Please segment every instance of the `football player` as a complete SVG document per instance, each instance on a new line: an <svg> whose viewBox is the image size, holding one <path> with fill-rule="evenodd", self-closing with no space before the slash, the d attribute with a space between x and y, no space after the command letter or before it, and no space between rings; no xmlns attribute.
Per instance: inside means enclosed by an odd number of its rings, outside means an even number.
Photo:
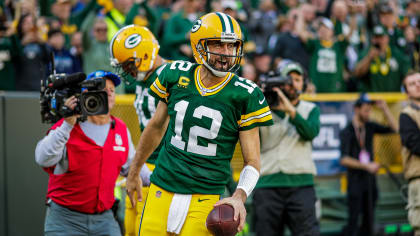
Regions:
<svg viewBox="0 0 420 236"><path fill-rule="evenodd" d="M196 64L184 61L177 61L164 65L148 92L160 100L155 113L141 135L134 162L131 165L126 187L132 204L136 205L135 192L139 202L144 198L141 193L142 183L137 176L142 165L159 144L165 134L163 146L159 153L155 168L151 177L151 183L140 226L140 235L167 235L171 233L182 235L211 235L205 225L206 217L215 205L228 204L234 207L234 218L239 221L238 232L244 227L246 212L244 203L255 186L259 176L259 127L273 124L270 110L260 89L252 82L234 74L241 62L243 44L241 31L238 22L227 14L217 12L204 15L195 22L191 30L190 40ZM237 188L232 196L220 200L230 173L230 163L238 138L240 142L245 165L241 172Z"/></svg>
<svg viewBox="0 0 420 236"><path fill-rule="evenodd" d="M149 29L145 27L133 25L128 25L117 32L111 41L110 45L111 65L115 68L117 72L124 80L126 84L136 84L136 96L134 104L139 121L141 133L156 110L158 102L154 97L149 95L148 89L159 73L159 68L167 61L158 55L160 47L158 42ZM127 195L126 199L124 223L126 236L131 236L138 235L141 215L143 207L143 203L139 203L136 207L133 207ZM152 171L161 145L159 145L150 156L146 163L147 167ZM147 196L149 183L142 183L146 185L142 190L143 196Z"/></svg>

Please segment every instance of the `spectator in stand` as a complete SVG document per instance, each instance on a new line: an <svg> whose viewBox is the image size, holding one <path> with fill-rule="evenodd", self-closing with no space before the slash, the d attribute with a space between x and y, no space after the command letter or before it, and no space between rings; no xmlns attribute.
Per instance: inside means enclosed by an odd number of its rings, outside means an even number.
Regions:
<svg viewBox="0 0 420 236"><path fill-rule="evenodd" d="M126 23L126 16L132 7L133 5L133 0L101 0L99 4L104 7L105 15L105 20L108 27L107 37L108 41L111 41L116 32L123 27Z"/></svg>
<svg viewBox="0 0 420 236"><path fill-rule="evenodd" d="M155 34L158 32L159 28L160 20L155 9L149 6L148 1L150 0L134 0L134 3L132 7L128 13L127 12L126 18L125 25L133 24L141 26L144 26L148 28Z"/></svg>
<svg viewBox="0 0 420 236"><path fill-rule="evenodd" d="M309 65L310 57L304 47L304 43L302 41L298 36L296 25L296 21L298 16L298 9L290 9L287 16L286 22L284 22L284 32L280 32L277 34L273 34L270 38L269 45L271 54L273 61L274 67L276 67L282 59L289 59L297 62L303 66L307 70L309 69ZM279 21L277 27L280 28L280 23Z"/></svg>
<svg viewBox="0 0 420 236"><path fill-rule="evenodd" d="M259 10L252 12L251 17L248 23L250 34L251 40L255 41L256 47L256 51L264 50L268 41L269 37L274 33L275 29L275 25L277 20L278 14L275 6L272 0L261 0L259 6Z"/></svg>
<svg viewBox="0 0 420 236"><path fill-rule="evenodd" d="M84 72L83 67L83 56L82 56L84 51L83 46L82 38L83 36L81 32L79 31L72 35L71 42L71 46L70 51L71 55L75 58L76 62L82 69Z"/></svg>
<svg viewBox="0 0 420 236"><path fill-rule="evenodd" d="M257 75L257 79L258 78L261 76L263 76L269 72L271 68L271 62L272 60L270 54L266 51L262 49L258 49L260 50L256 51L254 56L253 60L255 67Z"/></svg>
<svg viewBox="0 0 420 236"><path fill-rule="evenodd" d="M248 79L254 82L255 83L257 83L258 78L257 76L257 72L254 64L250 62L247 60L245 60L245 62L243 66L242 67L242 73L241 77Z"/></svg>
<svg viewBox="0 0 420 236"><path fill-rule="evenodd" d="M389 37L390 43L391 46L395 46L399 49L403 51L404 51L406 44L406 42L403 31L397 27L397 21L396 23L397 17L397 13L393 11L395 10L388 4L390 3L383 3L379 5L379 17L380 23L384 26L387 33Z"/></svg>
<svg viewBox="0 0 420 236"><path fill-rule="evenodd" d="M82 38L83 46L83 68L85 72L94 71L100 69L108 71L113 71L109 60L110 56L108 40L107 36L108 30L108 26L105 21L103 17L97 17L95 14L91 13L86 19L81 29L83 34Z"/></svg>
<svg viewBox="0 0 420 236"><path fill-rule="evenodd" d="M28 13L21 16L17 25L17 35L20 41L22 48L22 53L16 66L19 68L16 71L16 90L35 91L40 91L40 80L45 79L48 73L47 68L50 61L50 52L46 44L42 40L36 24L36 19L34 15Z"/></svg>
<svg viewBox="0 0 420 236"><path fill-rule="evenodd" d="M406 57L394 46L390 45L389 41L389 37L386 32L384 26L378 25L373 28L373 35L370 48L361 53L355 69L355 76L362 81L361 90L375 92L396 92L401 91L401 82L408 70L410 63Z"/></svg>
<svg viewBox="0 0 420 236"><path fill-rule="evenodd" d="M380 167L378 163L374 162L373 155L373 135L376 133L390 133L398 131L398 126L387 105L383 100L376 103L381 109L388 120L390 127L385 127L369 120L370 113L373 102L366 94L362 94L359 99L355 102L353 118L340 134L341 152L341 158L340 163L347 168L347 178L348 182L347 195L347 201L349 214L348 223L344 231L345 235L352 236L360 235L367 236L374 236L374 211L378 193L376 179L376 174ZM359 215L363 214L362 224L359 229Z"/></svg>
<svg viewBox="0 0 420 236"><path fill-rule="evenodd" d="M15 90L15 69L14 65L17 65L18 58L20 54L20 46L16 35L12 35L8 33L9 29L9 22L7 22L5 15L0 13L0 79L0 90Z"/></svg>
<svg viewBox="0 0 420 236"><path fill-rule="evenodd" d="M407 207L408 211L408 219L414 230L414 236L420 236L420 128L420 73L417 72L406 77L403 82L409 100L409 104L402 112L399 119L401 140L403 147L402 153L404 169L404 175L408 182L408 203Z"/></svg>
<svg viewBox="0 0 420 236"><path fill-rule="evenodd" d="M416 33L416 28L412 26L408 25L405 29L404 33L407 43L405 50L405 54L409 57L410 63L411 68L415 71L420 71L420 38Z"/></svg>
<svg viewBox="0 0 420 236"><path fill-rule="evenodd" d="M90 0L88 4L86 4L85 8L81 11L76 14L71 14L72 3L71 0L56 0L54 4L53 3L50 10L48 1L40 1L41 12L42 12L48 16L52 16L59 21L60 25L60 29L65 37L65 48L70 49L71 35L78 31L86 16L92 11L99 8L99 5L97 5L96 0Z"/></svg>
<svg viewBox="0 0 420 236"><path fill-rule="evenodd" d="M348 40L353 31L356 26L356 19L353 13L352 18L352 24L349 33L345 36L334 37L334 24L327 18L321 18L318 27L318 38L316 39L311 38L309 33L305 28L303 12L301 10L298 18L297 31L301 40L305 43L305 47L308 53L312 55L309 68L309 76L314 84L317 93L332 93L345 91L343 78L345 53L348 45Z"/></svg>
<svg viewBox="0 0 420 236"><path fill-rule="evenodd" d="M416 27L419 22L418 16L420 13L420 2L416 0L408 0L407 4L405 8L405 13L408 19L408 24L414 27Z"/></svg>
<svg viewBox="0 0 420 236"><path fill-rule="evenodd" d="M48 44L53 52L54 56L56 72L59 73L63 73L70 74L78 72L82 72L82 68L78 64L75 59L71 54L70 51L64 48L65 40L64 34L60 30L54 29L49 31L48 36Z"/></svg>
<svg viewBox="0 0 420 236"><path fill-rule="evenodd" d="M174 13L168 21L164 31L162 52L164 55L168 54L167 58L174 60L180 60L193 61L193 54L190 43L190 31L194 23L200 16L198 11L199 5L199 0L183 0L183 8L180 12Z"/></svg>

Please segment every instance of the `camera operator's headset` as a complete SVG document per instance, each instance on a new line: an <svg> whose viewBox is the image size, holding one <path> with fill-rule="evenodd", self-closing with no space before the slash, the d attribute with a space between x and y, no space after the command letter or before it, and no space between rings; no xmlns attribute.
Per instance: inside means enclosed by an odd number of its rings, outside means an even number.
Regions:
<svg viewBox="0 0 420 236"><path fill-rule="evenodd" d="M279 72L281 76L288 77L290 72L296 72L303 76L304 81L303 88L301 92L301 93L305 92L309 81L308 80L307 75L306 77L303 69L300 65L299 63L292 61L288 61L282 65L279 66L278 71Z"/></svg>

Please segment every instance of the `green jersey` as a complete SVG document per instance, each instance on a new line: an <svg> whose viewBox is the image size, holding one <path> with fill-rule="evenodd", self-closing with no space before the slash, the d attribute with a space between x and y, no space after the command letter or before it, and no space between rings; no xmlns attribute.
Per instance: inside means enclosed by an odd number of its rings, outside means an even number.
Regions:
<svg viewBox="0 0 420 236"><path fill-rule="evenodd" d="M258 126L273 125L271 113L264 96L260 89L252 82L242 78L232 73L228 73L223 81L207 89L202 83L200 77L200 65L184 61L176 61L171 64L167 64L150 88L149 93L168 104L168 114L170 118L163 145L156 163L156 167L151 177L151 182L171 192L186 194L198 193L205 194L222 194L230 174L230 162L239 137L239 132L251 129Z"/></svg>
<svg viewBox="0 0 420 236"><path fill-rule="evenodd" d="M409 70L410 66L410 63L408 59L398 48L394 47L388 47L385 55L375 58L371 60L368 73L362 79L361 90L371 92L397 92L401 91L401 84L403 79ZM367 49L359 55L359 63L368 53L370 49Z"/></svg>
<svg viewBox="0 0 420 236"><path fill-rule="evenodd" d="M348 40L343 40L334 42L330 47L323 46L320 40L316 39L312 39L307 41L305 45L308 51L312 56L310 61L309 74L310 77L315 86L318 93L324 93L339 92L344 90L343 81L344 60L345 56L345 52L348 44Z"/></svg>
<svg viewBox="0 0 420 236"><path fill-rule="evenodd" d="M155 80L165 66L165 64L155 70L145 81L136 81L136 97L134 102L134 106L137 114L140 126L140 130L143 131L147 125L149 121L155 112L159 100L149 94L148 90L151 85ZM163 140L160 145L156 149L147 160L147 163L155 164L155 162L163 143Z"/></svg>
<svg viewBox="0 0 420 236"><path fill-rule="evenodd" d="M0 90L15 90L15 70L14 63L16 63L20 50L17 37L15 36L9 37L5 37L1 36L0 39Z"/></svg>

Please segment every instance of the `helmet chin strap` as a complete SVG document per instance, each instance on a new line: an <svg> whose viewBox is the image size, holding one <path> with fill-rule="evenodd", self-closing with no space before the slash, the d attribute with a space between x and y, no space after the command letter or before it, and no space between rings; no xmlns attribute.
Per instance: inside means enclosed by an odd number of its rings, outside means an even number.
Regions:
<svg viewBox="0 0 420 236"><path fill-rule="evenodd" d="M204 65L205 65L206 68L210 70L213 75L217 77L224 77L226 76L228 72L219 71L214 69L209 65L208 64L205 60L202 60Z"/></svg>
<svg viewBox="0 0 420 236"><path fill-rule="evenodd" d="M136 80L140 82L141 81L143 81L147 73L146 72L142 72L138 71L137 73Z"/></svg>

